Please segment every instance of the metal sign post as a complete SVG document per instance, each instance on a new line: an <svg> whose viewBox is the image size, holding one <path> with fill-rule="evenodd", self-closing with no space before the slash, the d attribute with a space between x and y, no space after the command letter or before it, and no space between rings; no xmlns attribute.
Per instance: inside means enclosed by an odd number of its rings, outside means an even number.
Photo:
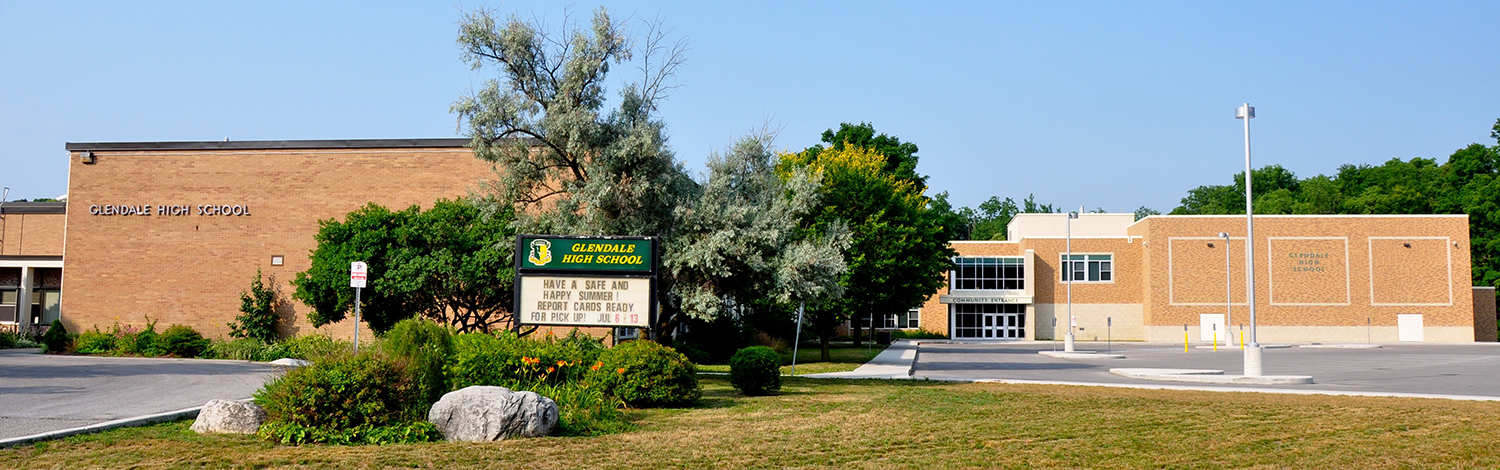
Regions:
<svg viewBox="0 0 1500 470"><path fill-rule="evenodd" d="M366 285L366 281L368 274L368 265L364 262L355 261L351 263L350 279L350 286L355 288L354 311L354 353L357 354L359 345L359 328L361 296L361 291Z"/></svg>

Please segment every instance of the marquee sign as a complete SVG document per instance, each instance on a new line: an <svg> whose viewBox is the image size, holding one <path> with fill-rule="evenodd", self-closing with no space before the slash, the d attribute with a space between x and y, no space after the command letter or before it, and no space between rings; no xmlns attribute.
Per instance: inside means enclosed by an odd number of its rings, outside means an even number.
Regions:
<svg viewBox="0 0 1500 470"><path fill-rule="evenodd" d="M521 235L517 237L516 253L515 313L521 324L608 327L651 327L656 307L657 241L654 237L640 237Z"/></svg>

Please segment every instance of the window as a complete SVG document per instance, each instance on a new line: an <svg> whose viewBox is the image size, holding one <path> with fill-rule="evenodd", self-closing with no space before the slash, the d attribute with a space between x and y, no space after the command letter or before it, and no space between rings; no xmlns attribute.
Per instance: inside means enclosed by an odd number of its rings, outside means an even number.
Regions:
<svg viewBox="0 0 1500 470"><path fill-rule="evenodd" d="M1067 282L1071 279L1076 282L1112 282L1112 254L1071 254L1071 261L1067 259L1069 255L1064 254L1059 256L1061 261L1061 282Z"/></svg>
<svg viewBox="0 0 1500 470"><path fill-rule="evenodd" d="M900 313L885 314L874 320L874 329L904 329L919 328L920 308L913 308L906 312ZM871 328L872 323L870 316L860 316L859 323L862 328Z"/></svg>
<svg viewBox="0 0 1500 470"><path fill-rule="evenodd" d="M902 315L902 318L898 318L898 325L902 328L906 328L911 329L920 328L919 319L920 321L920 309L914 308Z"/></svg>
<svg viewBox="0 0 1500 470"><path fill-rule="evenodd" d="M1024 257L957 257L953 259L954 268L950 275L950 290L1024 290Z"/></svg>
<svg viewBox="0 0 1500 470"><path fill-rule="evenodd" d="M0 323L14 323L18 321L17 310L16 306L18 298L18 290L14 289L4 289L0 291Z"/></svg>

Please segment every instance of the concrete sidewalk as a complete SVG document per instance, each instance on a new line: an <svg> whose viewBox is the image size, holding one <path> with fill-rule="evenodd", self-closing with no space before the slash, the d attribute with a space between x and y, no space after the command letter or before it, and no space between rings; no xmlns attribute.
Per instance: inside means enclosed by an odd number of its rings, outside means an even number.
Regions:
<svg viewBox="0 0 1500 470"><path fill-rule="evenodd" d="M0 427L0 440L88 426L124 419L183 412L201 406L211 399L247 399L278 370L266 364L231 360L123 358L87 356L64 356L40 354L33 350L0 350Z"/></svg>
<svg viewBox="0 0 1500 470"><path fill-rule="evenodd" d="M917 358L918 350L918 341L902 339L894 342L870 361L853 371L798 375L798 377L823 378L841 378L854 379L869 378L902 379L910 378L912 367Z"/></svg>

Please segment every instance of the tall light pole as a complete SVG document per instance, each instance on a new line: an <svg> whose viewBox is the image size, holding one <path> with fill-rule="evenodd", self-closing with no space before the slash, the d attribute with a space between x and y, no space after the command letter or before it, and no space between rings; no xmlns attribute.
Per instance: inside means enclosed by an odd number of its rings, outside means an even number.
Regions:
<svg viewBox="0 0 1500 470"><path fill-rule="evenodd" d="M1246 263L1247 269L1247 294L1249 313L1250 334L1249 343L1244 352L1244 375L1251 377L1262 377L1262 362L1261 347L1257 340L1254 277L1254 254L1252 174L1249 125L1249 121L1255 117L1254 108L1245 103L1236 110L1236 118L1244 120L1245 164L1245 188L1247 231Z"/></svg>
<svg viewBox="0 0 1500 470"><path fill-rule="evenodd" d="M1233 324L1232 319L1232 281L1231 258L1230 254L1231 243L1230 234L1226 232L1222 232L1217 235L1225 240L1224 246L1226 255L1226 317L1225 321L1226 331L1225 339L1224 343L1226 348L1233 346L1232 335L1230 327Z"/></svg>
<svg viewBox="0 0 1500 470"><path fill-rule="evenodd" d="M1067 234L1065 262L1063 264L1064 271L1067 281L1067 293L1068 331L1065 341L1065 352L1074 352L1074 333L1075 321L1072 310L1071 294L1072 286L1075 275L1073 268L1073 260L1071 250L1071 224L1072 220L1078 218L1079 212L1069 212L1067 216Z"/></svg>

